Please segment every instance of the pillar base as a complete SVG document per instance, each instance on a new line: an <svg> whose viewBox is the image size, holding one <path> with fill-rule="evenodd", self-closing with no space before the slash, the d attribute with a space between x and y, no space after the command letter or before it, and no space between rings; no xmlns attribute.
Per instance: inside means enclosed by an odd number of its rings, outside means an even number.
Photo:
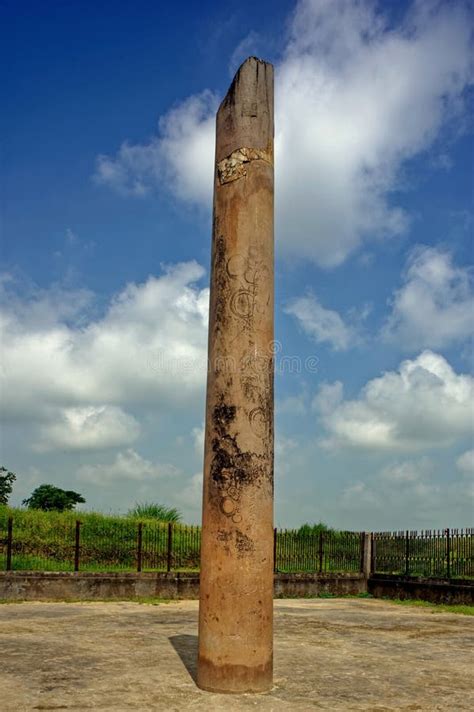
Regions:
<svg viewBox="0 0 474 712"><path fill-rule="evenodd" d="M207 659L200 656L198 661L197 682L198 687L206 691L227 694L250 693L259 693L271 691L273 685L273 662L271 658L266 665L251 667L243 665L233 665L229 664L217 665Z"/></svg>

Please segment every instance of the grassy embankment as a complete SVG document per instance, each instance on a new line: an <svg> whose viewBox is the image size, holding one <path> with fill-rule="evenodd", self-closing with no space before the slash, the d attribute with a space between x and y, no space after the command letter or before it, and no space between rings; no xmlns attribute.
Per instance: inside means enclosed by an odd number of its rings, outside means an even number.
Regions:
<svg viewBox="0 0 474 712"><path fill-rule="evenodd" d="M8 517L13 516L13 526L12 569L18 570L71 571L74 567L75 537L76 520L80 520L80 569L84 571L116 571L135 570L137 563L138 535L138 520L132 517L107 515L93 512L45 512L38 510L17 509L0 505L0 569L5 568L7 528ZM168 524L151 519L141 519L142 525L142 570L166 570L168 555ZM172 566L184 570L196 570L199 565L199 548L200 528L174 524L172 535Z"/></svg>
<svg viewBox="0 0 474 712"><path fill-rule="evenodd" d="M13 516L13 545L12 568L18 570L70 571L74 568L75 534L76 520L80 520L80 571L133 571L137 568L138 521L136 517L107 515L91 512L45 512L38 510L17 509L0 506L0 569L5 568L7 528L8 517ZM324 529L324 556L320 556L320 525L306 525L297 530L277 532L277 567L280 572L306 571L311 572L319 569L335 573L358 571L360 566L360 537L359 533L341 532ZM168 564L168 547L169 535L168 524L141 517L142 527L142 570L166 571ZM171 570L194 571L199 569L200 527L172 524Z"/></svg>

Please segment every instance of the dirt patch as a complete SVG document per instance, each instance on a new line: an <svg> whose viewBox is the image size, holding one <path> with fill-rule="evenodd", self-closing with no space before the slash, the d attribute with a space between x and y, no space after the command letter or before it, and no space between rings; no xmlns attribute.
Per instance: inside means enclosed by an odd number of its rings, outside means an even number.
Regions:
<svg viewBox="0 0 474 712"><path fill-rule="evenodd" d="M417 608L399 608L379 600L283 600L275 602L275 687L268 694L227 696L203 692L195 686L198 604L194 600L153 606L130 603L30 603L0 606L0 674L1 708L3 712L64 709L71 710L145 711L211 710L306 710L384 712L395 710L471 710L473 705L471 677L474 619Z"/></svg>

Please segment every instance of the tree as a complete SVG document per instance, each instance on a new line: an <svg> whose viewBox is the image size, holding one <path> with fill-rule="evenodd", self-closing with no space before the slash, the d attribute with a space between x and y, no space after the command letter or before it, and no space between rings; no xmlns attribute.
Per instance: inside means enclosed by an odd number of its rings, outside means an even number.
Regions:
<svg viewBox="0 0 474 712"><path fill-rule="evenodd" d="M297 529L297 534L304 537L314 535L318 535L322 532L331 532L335 531L323 522L318 523L312 524L306 523L300 526L298 530Z"/></svg>
<svg viewBox="0 0 474 712"><path fill-rule="evenodd" d="M13 484L16 480L16 476L14 472L8 471L6 467L0 466L0 504L6 505L13 488Z"/></svg>
<svg viewBox="0 0 474 712"><path fill-rule="evenodd" d="M179 523L182 517L181 513L178 509L157 503L149 502L142 503L136 503L133 509L128 511L128 516L136 518L148 519L155 519L162 522L168 522Z"/></svg>
<svg viewBox="0 0 474 712"><path fill-rule="evenodd" d="M59 511L73 510L78 503L85 503L83 496L76 492L72 491L67 491L55 486L47 484L43 484L35 489L29 498L23 500L23 504L30 509L40 509L46 511L52 510Z"/></svg>

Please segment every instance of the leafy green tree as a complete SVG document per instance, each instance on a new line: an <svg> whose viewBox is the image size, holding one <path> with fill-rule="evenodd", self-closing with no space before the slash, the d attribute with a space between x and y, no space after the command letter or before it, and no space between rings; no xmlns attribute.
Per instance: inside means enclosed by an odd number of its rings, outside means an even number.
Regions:
<svg viewBox="0 0 474 712"><path fill-rule="evenodd" d="M143 503L136 503L134 507L128 511L128 516L136 518L146 518L155 519L162 522L168 522L179 523L182 519L182 514L177 508L171 507L157 503L149 502L145 502Z"/></svg>
<svg viewBox="0 0 474 712"><path fill-rule="evenodd" d="M23 504L30 509L38 509L46 511L52 510L59 511L73 510L78 503L85 503L83 496L76 492L62 489L53 485L43 484L35 489L29 498L23 500Z"/></svg>
<svg viewBox="0 0 474 712"><path fill-rule="evenodd" d="M297 534L304 537L306 536L319 534L321 532L330 532L335 531L323 522L320 522L316 524L312 524L306 523L299 527Z"/></svg>
<svg viewBox="0 0 474 712"><path fill-rule="evenodd" d="M6 505L13 488L13 484L16 480L16 475L1 465L0 470L0 504Z"/></svg>

